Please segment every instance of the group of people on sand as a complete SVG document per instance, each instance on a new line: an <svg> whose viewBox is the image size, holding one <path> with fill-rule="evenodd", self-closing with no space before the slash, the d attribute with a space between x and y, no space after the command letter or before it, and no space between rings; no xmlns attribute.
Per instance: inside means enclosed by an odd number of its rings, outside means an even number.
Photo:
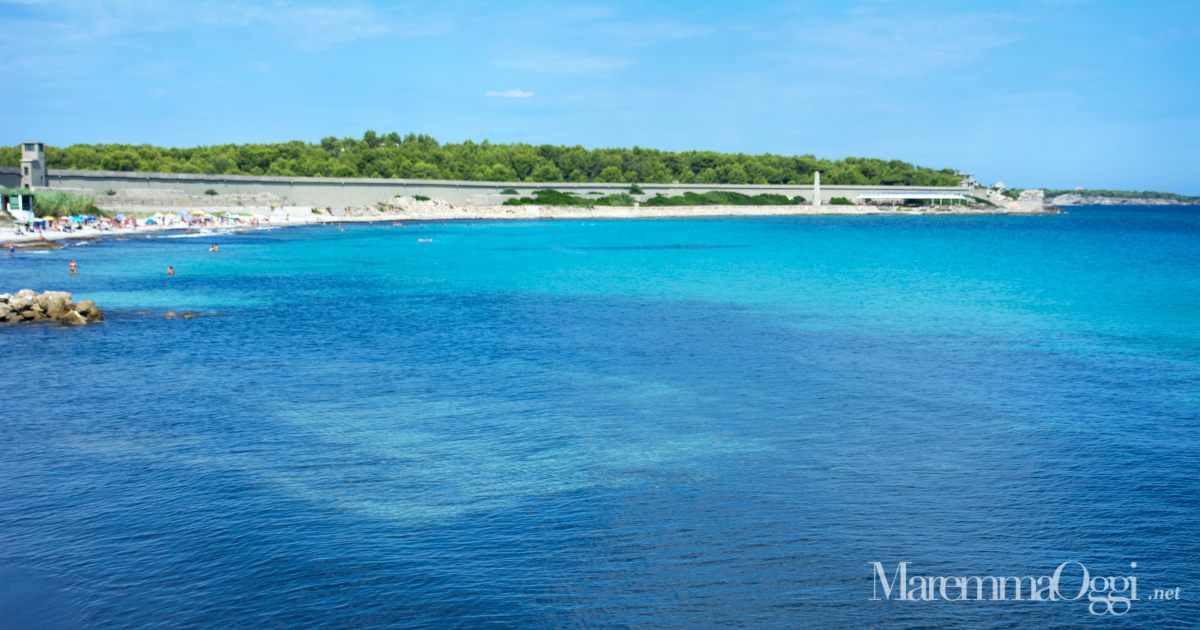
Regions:
<svg viewBox="0 0 1200 630"><path fill-rule="evenodd" d="M72 276L78 275L78 262L74 259L70 259L69 264L69 271ZM167 277L173 277L177 274L172 264L168 265L166 272ZM209 246L209 252L215 253L219 253L219 244L214 243ZM10 255L12 255L15 250L15 244L10 243Z"/></svg>

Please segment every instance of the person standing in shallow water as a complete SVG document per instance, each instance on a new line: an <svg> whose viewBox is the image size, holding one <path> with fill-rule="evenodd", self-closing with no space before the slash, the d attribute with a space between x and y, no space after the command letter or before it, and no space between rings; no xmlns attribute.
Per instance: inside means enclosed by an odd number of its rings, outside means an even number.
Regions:
<svg viewBox="0 0 1200 630"><path fill-rule="evenodd" d="M175 271L173 267L174 266L168 266L167 271L166 273L168 277L172 277L175 276Z"/></svg>
<svg viewBox="0 0 1200 630"><path fill-rule="evenodd" d="M71 275L76 275L78 270L77 262L72 258L69 263L69 268Z"/></svg>
<svg viewBox="0 0 1200 630"><path fill-rule="evenodd" d="M209 251L214 253L219 252L219 245L215 243L210 246Z"/></svg>

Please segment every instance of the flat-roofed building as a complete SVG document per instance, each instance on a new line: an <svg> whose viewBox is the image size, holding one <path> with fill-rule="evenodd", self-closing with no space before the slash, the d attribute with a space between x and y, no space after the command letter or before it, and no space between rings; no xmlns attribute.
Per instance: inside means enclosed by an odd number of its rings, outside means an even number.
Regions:
<svg viewBox="0 0 1200 630"><path fill-rule="evenodd" d="M875 192L859 194L856 198L857 203L889 203L895 205L899 205L912 202L920 203L927 202L938 204L955 203L965 203L971 201L965 195L952 192L926 192L912 191L892 192Z"/></svg>

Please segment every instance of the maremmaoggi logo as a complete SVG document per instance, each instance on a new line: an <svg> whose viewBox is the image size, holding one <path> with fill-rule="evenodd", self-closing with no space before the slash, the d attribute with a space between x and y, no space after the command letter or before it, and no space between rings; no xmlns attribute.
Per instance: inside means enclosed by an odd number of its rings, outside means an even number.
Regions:
<svg viewBox="0 0 1200 630"><path fill-rule="evenodd" d="M871 601L894 600L916 602L939 601L1021 601L1044 602L1086 602L1090 614L1122 616L1131 610L1133 602L1138 601L1138 578L1133 575L1122 576L1094 575L1083 563L1072 560L1061 563L1047 576L944 576L910 575L909 562L899 562L890 574L881 562L873 562L873 589ZM1173 600L1179 598L1180 593L1178 587L1172 589L1155 589L1152 600ZM1129 569L1137 569L1137 562L1132 562Z"/></svg>

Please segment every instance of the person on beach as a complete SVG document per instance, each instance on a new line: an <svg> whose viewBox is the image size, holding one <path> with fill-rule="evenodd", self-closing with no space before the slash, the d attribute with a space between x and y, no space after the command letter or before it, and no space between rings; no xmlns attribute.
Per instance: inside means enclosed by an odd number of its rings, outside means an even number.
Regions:
<svg viewBox="0 0 1200 630"><path fill-rule="evenodd" d="M69 263L69 268L71 275L76 275L78 270L77 262L72 258Z"/></svg>
<svg viewBox="0 0 1200 630"><path fill-rule="evenodd" d="M175 271L173 267L174 266L168 266L167 271L167 277L171 277L175 276Z"/></svg>
<svg viewBox="0 0 1200 630"><path fill-rule="evenodd" d="M10 257L14 257L15 255L15 243L11 242L8 245L9 253Z"/></svg>

